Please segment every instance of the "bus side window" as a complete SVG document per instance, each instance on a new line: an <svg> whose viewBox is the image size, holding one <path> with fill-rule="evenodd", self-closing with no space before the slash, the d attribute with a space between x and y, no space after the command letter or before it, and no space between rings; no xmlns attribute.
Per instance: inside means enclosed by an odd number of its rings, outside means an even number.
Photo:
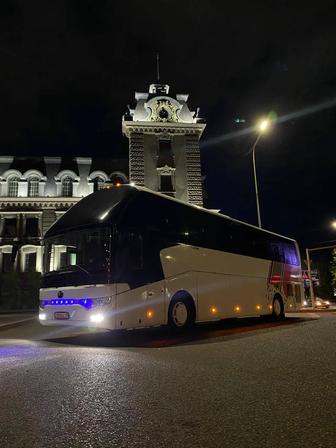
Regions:
<svg viewBox="0 0 336 448"><path fill-rule="evenodd" d="M281 262L281 258L279 249L279 245L277 243L273 243L272 246L273 256L273 260L277 262Z"/></svg>
<svg viewBox="0 0 336 448"><path fill-rule="evenodd" d="M142 235L141 235L134 233L129 233L129 239L128 243L129 249L128 255L129 255L128 259L129 265L133 270L139 270L143 268L143 240Z"/></svg>

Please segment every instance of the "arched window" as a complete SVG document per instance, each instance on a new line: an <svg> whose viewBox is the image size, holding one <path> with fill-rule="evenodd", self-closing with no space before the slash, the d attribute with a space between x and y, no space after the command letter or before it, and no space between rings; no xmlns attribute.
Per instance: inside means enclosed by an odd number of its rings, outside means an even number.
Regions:
<svg viewBox="0 0 336 448"><path fill-rule="evenodd" d="M19 178L15 176L12 176L8 181L8 196L11 197L17 197L18 195L18 190Z"/></svg>
<svg viewBox="0 0 336 448"><path fill-rule="evenodd" d="M73 179L69 176L67 176L62 179L62 196L67 197L72 197L73 193Z"/></svg>
<svg viewBox="0 0 336 448"><path fill-rule="evenodd" d="M31 197L35 197L39 196L39 178L35 176L33 176L28 179L28 196Z"/></svg>
<svg viewBox="0 0 336 448"><path fill-rule="evenodd" d="M98 176L93 179L94 188L94 192L95 192L104 188L105 182L105 180L100 176Z"/></svg>
<svg viewBox="0 0 336 448"><path fill-rule="evenodd" d="M110 178L113 185L117 186L121 185L125 183L125 180L122 175L118 174L119 173L115 173L111 175Z"/></svg>

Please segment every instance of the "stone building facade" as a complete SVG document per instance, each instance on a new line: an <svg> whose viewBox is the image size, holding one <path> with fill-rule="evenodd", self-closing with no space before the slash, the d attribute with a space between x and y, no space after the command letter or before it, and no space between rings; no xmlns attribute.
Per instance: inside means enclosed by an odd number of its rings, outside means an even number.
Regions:
<svg viewBox="0 0 336 448"><path fill-rule="evenodd" d="M135 93L136 104L134 109L130 108L123 118L122 125L123 134L129 138L129 171L130 181L138 185L173 196L183 201L202 206L203 198L199 141L205 127L205 122L198 115L198 111L191 111L187 103L188 99L188 94L177 94L174 98L169 95L169 86L164 84L151 84L148 93Z"/></svg>
<svg viewBox="0 0 336 448"><path fill-rule="evenodd" d="M100 159L80 157L71 158L61 157L0 157L0 274L13 271L24 272L41 272L42 266L42 249L41 244L42 236L52 223L70 207L83 197L103 187L106 182L119 183L128 183L127 159Z"/></svg>

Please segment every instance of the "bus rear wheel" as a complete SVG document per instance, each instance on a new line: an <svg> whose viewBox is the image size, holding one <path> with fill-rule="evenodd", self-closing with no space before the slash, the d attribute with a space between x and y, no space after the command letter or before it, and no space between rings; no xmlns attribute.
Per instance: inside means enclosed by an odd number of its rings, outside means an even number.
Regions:
<svg viewBox="0 0 336 448"><path fill-rule="evenodd" d="M283 302L281 297L277 295L278 296L275 296L273 300L272 317L275 320L280 321L278 320L282 320L285 318L284 307Z"/></svg>
<svg viewBox="0 0 336 448"><path fill-rule="evenodd" d="M169 327L175 331L182 331L188 328L192 327L195 321L195 309L191 298L174 298L170 303L168 311L168 321Z"/></svg>

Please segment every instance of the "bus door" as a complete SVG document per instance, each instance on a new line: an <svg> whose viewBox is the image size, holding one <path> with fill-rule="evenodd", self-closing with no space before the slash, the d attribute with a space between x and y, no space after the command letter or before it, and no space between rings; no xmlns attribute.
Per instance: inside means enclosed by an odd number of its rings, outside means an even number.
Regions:
<svg viewBox="0 0 336 448"><path fill-rule="evenodd" d="M146 245L141 234L136 232L131 232L122 236L119 244L120 276L121 281L117 285L117 313L116 328L130 328L155 325L163 323L164 305L164 281L156 275L156 264L148 254L148 245Z"/></svg>
<svg viewBox="0 0 336 448"><path fill-rule="evenodd" d="M118 237L117 252L117 259L114 265L118 271L117 292L117 311L116 328L133 328L142 324L142 309L144 300L146 300L147 290L146 282L143 278L143 244L142 235L134 231L122 232Z"/></svg>

